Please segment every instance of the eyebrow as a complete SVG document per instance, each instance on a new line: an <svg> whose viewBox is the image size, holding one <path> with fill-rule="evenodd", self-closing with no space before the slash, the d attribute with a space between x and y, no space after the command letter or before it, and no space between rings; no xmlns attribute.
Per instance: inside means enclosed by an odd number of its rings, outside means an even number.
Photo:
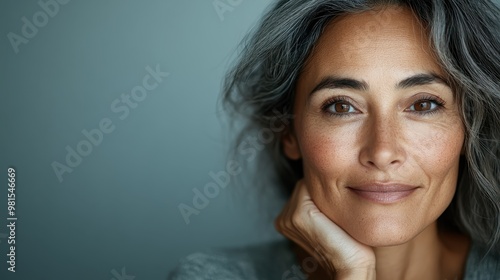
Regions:
<svg viewBox="0 0 500 280"><path fill-rule="evenodd" d="M368 91L369 87L365 81L345 77L327 76L320 81L311 92L310 95L311 95L320 90L325 89L352 89L362 91ZM421 73L406 78L402 80L396 84L396 88L401 89L405 89L417 86L428 85L428 84L439 83L450 87L446 80L442 77L435 73Z"/></svg>
<svg viewBox="0 0 500 280"><path fill-rule="evenodd" d="M419 74L412 76L411 76L399 82L396 87L402 89L404 89L416 86L426 85L434 83L439 83L445 85L449 87L447 80L435 73L421 73L423 74Z"/></svg>
<svg viewBox="0 0 500 280"><path fill-rule="evenodd" d="M345 88L363 91L367 91L369 87L365 81L360 81L355 79L331 76L329 76L322 79L318 85L311 91L310 95L320 90L325 89L345 89Z"/></svg>

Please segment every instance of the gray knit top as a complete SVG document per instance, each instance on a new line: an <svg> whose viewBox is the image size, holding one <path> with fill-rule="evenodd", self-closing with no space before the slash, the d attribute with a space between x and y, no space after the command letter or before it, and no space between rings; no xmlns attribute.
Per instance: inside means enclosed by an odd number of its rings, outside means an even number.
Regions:
<svg viewBox="0 0 500 280"><path fill-rule="evenodd" d="M211 279L218 280L275 280L302 280L307 278L301 269L290 246L289 240L281 240L269 243L234 249L224 249L214 250L192 254L182 259L178 266L171 272L168 278L170 280L207 280ZM465 280L500 280L500 256L497 252L486 255L486 251L473 243L467 258L465 276Z"/></svg>

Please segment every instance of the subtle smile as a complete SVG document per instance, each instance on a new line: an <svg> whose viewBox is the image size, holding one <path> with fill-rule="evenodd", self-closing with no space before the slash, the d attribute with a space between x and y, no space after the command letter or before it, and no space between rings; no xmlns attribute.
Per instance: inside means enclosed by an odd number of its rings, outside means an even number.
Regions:
<svg viewBox="0 0 500 280"><path fill-rule="evenodd" d="M413 193L419 187L410 185L396 184L365 184L367 185L356 186L352 186L346 187L351 191L362 198L369 200L373 202L385 204L395 203L407 197Z"/></svg>

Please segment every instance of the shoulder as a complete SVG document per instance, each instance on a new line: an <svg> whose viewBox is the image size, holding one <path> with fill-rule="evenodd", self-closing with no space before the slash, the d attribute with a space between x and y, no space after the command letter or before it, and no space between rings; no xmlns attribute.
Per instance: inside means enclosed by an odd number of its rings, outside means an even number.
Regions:
<svg viewBox="0 0 500 280"><path fill-rule="evenodd" d="M464 279L470 280L483 279L500 279L500 252L486 249L473 242L467 259L465 275Z"/></svg>
<svg viewBox="0 0 500 280"><path fill-rule="evenodd" d="M213 249L192 254L182 259L174 270L169 274L168 280L201 279L218 279L222 280L229 279L233 280L246 279L281 279L283 274L292 268L296 262L295 256L290 248L288 241L284 240L280 240L256 245L236 248Z"/></svg>

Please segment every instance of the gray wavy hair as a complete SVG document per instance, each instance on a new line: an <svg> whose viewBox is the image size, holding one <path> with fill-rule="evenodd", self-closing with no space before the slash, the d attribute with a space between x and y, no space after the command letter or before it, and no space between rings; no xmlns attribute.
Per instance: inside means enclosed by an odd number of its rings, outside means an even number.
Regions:
<svg viewBox="0 0 500 280"><path fill-rule="evenodd" d="M409 8L426 28L436 57L449 76L461 110L461 115L466 131L464 154L460 162L460 174L456 193L451 204L439 220L440 225L447 225L467 234L476 242L495 250L500 248L500 40L500 10L495 3L485 0L397 0L280 0L273 4L267 11L260 23L242 42L241 55L226 77L221 100L231 114L242 116L247 120L246 125L240 132L235 144L240 143L252 130L257 131L267 128L277 119L277 113L290 116L293 111L292 105L295 97L295 83L307 58L327 23L340 15L369 11L379 6L390 5ZM296 181L303 176L301 162L287 159L283 152L280 141L281 135L287 130L273 129L274 137L268 137L260 155L261 159L271 159L272 167L285 196L290 195ZM356 32L365 32L369 37L370 29L377 26L377 21L367 26L354 27ZM241 145L235 145L234 154L243 156Z"/></svg>

